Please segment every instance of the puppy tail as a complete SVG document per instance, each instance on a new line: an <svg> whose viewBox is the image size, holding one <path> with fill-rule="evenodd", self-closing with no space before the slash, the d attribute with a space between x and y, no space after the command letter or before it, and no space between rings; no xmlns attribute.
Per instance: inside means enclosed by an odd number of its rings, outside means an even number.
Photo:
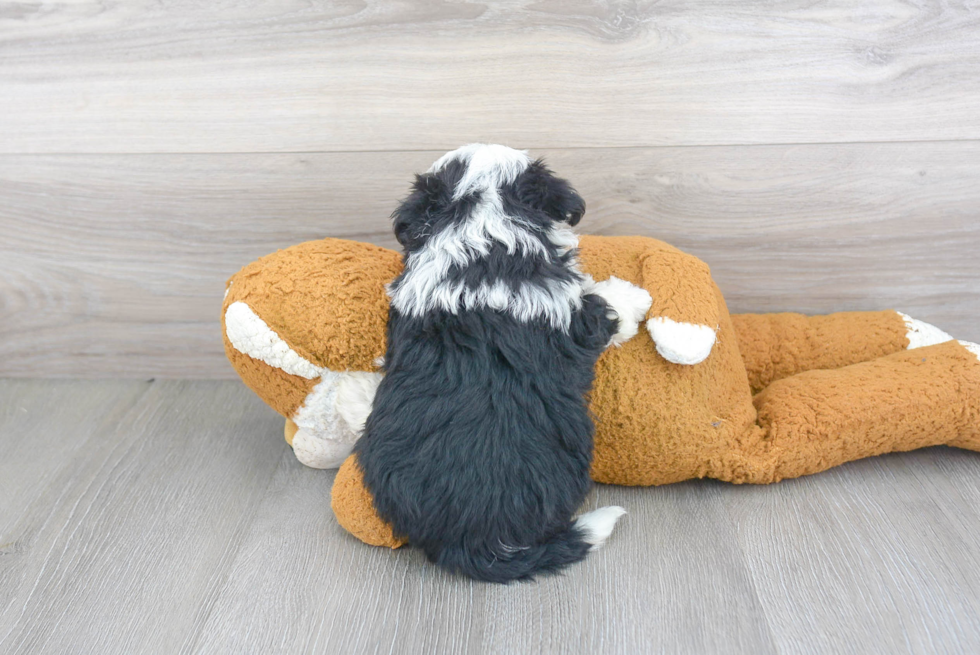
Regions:
<svg viewBox="0 0 980 655"><path fill-rule="evenodd" d="M611 533L618 519L627 512L622 507L608 506L582 515L545 541L533 546L523 547L512 547L502 544L474 550L469 550L457 545L446 547L432 557L435 562L447 569L475 579L489 582L506 583L516 580L530 580L537 574L555 572L586 557L589 551L599 549Z"/></svg>

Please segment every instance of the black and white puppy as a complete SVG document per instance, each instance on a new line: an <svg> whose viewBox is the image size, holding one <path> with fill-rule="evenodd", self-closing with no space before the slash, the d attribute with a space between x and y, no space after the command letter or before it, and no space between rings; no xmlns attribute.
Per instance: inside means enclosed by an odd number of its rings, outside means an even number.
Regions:
<svg viewBox="0 0 980 655"><path fill-rule="evenodd" d="M379 514L438 565L480 580L504 582L556 570L583 558L607 538L624 509L607 507L571 519L589 489L594 430L586 402L597 357L608 346L632 337L651 303L647 292L616 278L596 284L579 271L576 258L577 239L572 231L586 207L569 184L526 153L501 146L476 144L448 153L416 179L412 193L393 214L395 236L404 248L404 271L390 286L391 303L383 377L363 434L354 448Z"/></svg>

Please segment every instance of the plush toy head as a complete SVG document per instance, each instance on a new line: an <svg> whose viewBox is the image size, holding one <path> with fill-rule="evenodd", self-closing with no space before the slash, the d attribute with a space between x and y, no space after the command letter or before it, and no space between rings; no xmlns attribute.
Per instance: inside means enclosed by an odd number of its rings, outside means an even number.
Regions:
<svg viewBox="0 0 980 655"><path fill-rule="evenodd" d="M373 390L380 378L375 361L384 354L388 301L385 285L401 271L401 257L393 251L367 244L330 239L301 244L257 260L240 271L228 283L222 316L226 355L245 383L274 409L294 422L296 429L288 437L300 461L316 468L336 467L347 457L369 410Z"/></svg>

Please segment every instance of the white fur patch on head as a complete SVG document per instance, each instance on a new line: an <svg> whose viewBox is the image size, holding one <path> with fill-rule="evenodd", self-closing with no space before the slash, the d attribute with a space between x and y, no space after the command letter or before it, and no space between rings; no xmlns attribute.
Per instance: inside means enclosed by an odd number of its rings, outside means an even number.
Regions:
<svg viewBox="0 0 980 655"><path fill-rule="evenodd" d="M580 515L575 522L575 526L582 531L584 540L592 546L590 550L596 550L602 546L611 534L619 518L627 513L624 508L617 506L608 506Z"/></svg>
<svg viewBox="0 0 980 655"><path fill-rule="evenodd" d="M320 376L322 369L307 360L291 349L288 344L259 317L253 311L246 303L238 301L229 305L225 315L225 329L230 342L240 352L290 374L313 380Z"/></svg>
<svg viewBox="0 0 980 655"><path fill-rule="evenodd" d="M520 151L502 145L477 143L463 146L440 157L429 169L430 173L437 172L445 167L450 161L458 161L466 164L466 171L454 189L454 200L458 200L468 193L494 191L504 185L514 182L530 165L531 161L526 151Z"/></svg>
<svg viewBox="0 0 980 655"><path fill-rule="evenodd" d="M695 365L704 361L710 354L717 337L717 327L674 321L666 317L657 317L647 321L647 328L656 346L657 351L668 361L676 364L687 365Z"/></svg>
<svg viewBox="0 0 980 655"><path fill-rule="evenodd" d="M909 342L907 349L909 350L942 343L953 340L951 336L935 326L913 318L901 312L896 312L901 316L906 325L907 331L906 335Z"/></svg>
<svg viewBox="0 0 980 655"><path fill-rule="evenodd" d="M613 276L607 280L597 283L586 283L586 293L593 293L602 297L606 302L610 311L607 317L611 319L618 319L618 330L612 337L609 345L618 347L636 335L639 324L644 318L652 303L652 298L646 290L626 281Z"/></svg>
<svg viewBox="0 0 980 655"><path fill-rule="evenodd" d="M467 163L475 151L486 146L488 144L476 143L472 143L460 147L446 153L437 159L428 169L427 173L437 173L447 166L450 162L455 161L463 163Z"/></svg>
<svg viewBox="0 0 980 655"><path fill-rule="evenodd" d="M963 341L958 341L959 344L965 348L980 360L980 345L971 342Z"/></svg>

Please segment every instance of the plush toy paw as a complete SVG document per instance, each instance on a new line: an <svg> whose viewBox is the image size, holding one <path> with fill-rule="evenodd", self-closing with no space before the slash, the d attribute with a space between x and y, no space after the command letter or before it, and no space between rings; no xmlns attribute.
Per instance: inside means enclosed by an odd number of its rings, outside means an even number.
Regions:
<svg viewBox="0 0 980 655"><path fill-rule="evenodd" d="M353 443L348 443L328 438L318 438L308 433L302 429L298 429L293 436L292 441L293 451L298 461L308 467L318 469L329 469L338 468L352 452Z"/></svg>
<svg viewBox="0 0 980 655"><path fill-rule="evenodd" d="M678 322L666 317L656 317L647 321L647 328L656 346L657 351L668 361L676 364L689 365L695 365L701 363L709 356L716 341L716 329L708 326L689 323Z"/></svg>
<svg viewBox="0 0 980 655"><path fill-rule="evenodd" d="M293 419L299 429L293 439L293 449L300 462L314 468L338 468L352 451L354 444L363 432L366 419L370 413L375 393L382 377L380 373L350 371L341 373L323 369L320 380L294 414Z"/></svg>
<svg viewBox="0 0 980 655"><path fill-rule="evenodd" d="M896 312L901 316L905 323L907 330L906 336L909 342L907 349L914 349L938 344L953 340L953 337L935 326L913 318L901 312Z"/></svg>
<svg viewBox="0 0 980 655"><path fill-rule="evenodd" d="M611 338L609 345L618 347L637 334L639 324L643 319L652 304L652 298L646 290L619 278L611 277L609 279L598 283L593 283L587 287L589 292L601 296L606 302L609 309L608 318L618 320L618 328Z"/></svg>

